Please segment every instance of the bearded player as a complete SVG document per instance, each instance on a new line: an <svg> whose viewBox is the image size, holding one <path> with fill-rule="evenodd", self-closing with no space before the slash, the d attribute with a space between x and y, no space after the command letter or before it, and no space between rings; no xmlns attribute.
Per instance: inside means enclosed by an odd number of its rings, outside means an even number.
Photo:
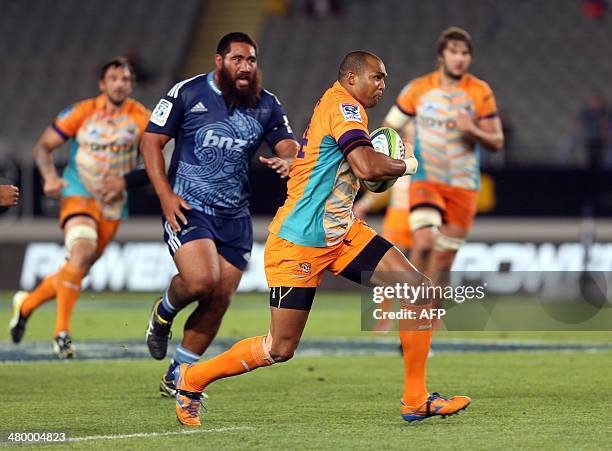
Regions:
<svg viewBox="0 0 612 451"><path fill-rule="evenodd" d="M278 156L259 159L282 177L287 175L291 161L298 147L281 104L275 96L261 87L261 77L257 64L258 45L247 34L234 32L223 37L218 44L214 71L177 83L154 109L142 143L145 167L162 205L164 237L178 270L160 299L153 306L146 333L146 340L151 356L159 361L166 356L172 323L178 312L193 302L199 303L185 323L183 338L160 382L160 391L163 396L175 397L173 370L178 364L196 362L213 340L249 260L253 241L249 202L248 168L251 157L264 141ZM175 149L167 176L165 171L162 149L170 139L175 139Z"/></svg>
<svg viewBox="0 0 612 451"><path fill-rule="evenodd" d="M340 66L337 81L326 91L317 104L292 165L285 204L279 209L269 228L270 233L265 250L265 270L270 292L271 321L267 334L241 340L226 352L210 360L194 364L181 364L176 371L176 414L182 424L196 426L201 424L199 414L203 390L211 383L222 378L238 375L290 359L298 345L313 303L315 293L325 270L359 283L382 285L425 283L427 279L415 269L401 252L362 221L356 220L352 212L354 199L359 188L359 180L389 180L415 173L416 161L412 155L403 160L391 158L374 150L368 132L368 120L365 110L378 104L385 87L386 68L380 58L368 52L357 51L347 54ZM431 321L425 318L400 333L404 350L405 382L401 411L405 421L417 421L436 415L451 415L465 408L470 402L469 397L459 396L447 399L426 390L425 369L431 336Z"/></svg>

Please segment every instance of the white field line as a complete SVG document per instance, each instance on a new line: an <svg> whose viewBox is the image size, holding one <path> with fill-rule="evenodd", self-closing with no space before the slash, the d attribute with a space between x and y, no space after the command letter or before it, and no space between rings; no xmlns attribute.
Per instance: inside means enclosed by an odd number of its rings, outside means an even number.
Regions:
<svg viewBox="0 0 612 451"><path fill-rule="evenodd" d="M233 427L210 429L198 429L170 432L160 432L140 433L128 434L108 435L86 436L70 438L66 441L71 442L78 442L102 440L114 440L134 438L164 437L169 436L185 435L206 433L219 432L252 431L256 428L244 426L245 427Z"/></svg>

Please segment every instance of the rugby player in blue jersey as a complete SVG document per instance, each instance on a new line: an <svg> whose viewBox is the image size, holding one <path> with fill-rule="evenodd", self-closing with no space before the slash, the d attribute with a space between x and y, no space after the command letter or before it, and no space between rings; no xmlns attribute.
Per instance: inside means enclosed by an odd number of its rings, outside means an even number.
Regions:
<svg viewBox="0 0 612 451"><path fill-rule="evenodd" d="M248 168L250 159L264 140L277 156L259 159L284 178L288 174L291 161L298 148L282 106L275 95L261 88L261 76L257 66L257 45L247 34L235 32L222 37L217 47L214 71L185 80L175 85L157 105L152 114L141 144L146 170L160 200L163 212L164 237L178 270L160 299L154 304L146 332L147 345L152 356L159 361L165 357L173 319L179 311L192 302L199 304L186 321L183 337L160 384L161 395L175 397L173 371L179 364L196 362L213 340L249 260L252 246L252 225L248 206L249 196ZM170 139L175 139L175 149L166 175L162 150Z"/></svg>

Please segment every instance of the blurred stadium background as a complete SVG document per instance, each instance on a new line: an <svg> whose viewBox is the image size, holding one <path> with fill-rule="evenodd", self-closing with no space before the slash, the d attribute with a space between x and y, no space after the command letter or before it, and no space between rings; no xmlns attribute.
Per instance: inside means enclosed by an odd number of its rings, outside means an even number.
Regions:
<svg viewBox="0 0 612 451"><path fill-rule="evenodd" d="M134 0L87 1L65 0L52 4L43 0L0 0L2 39L0 43L0 57L5 63L0 101L7 109L0 124L0 177L21 187L21 204L1 215L3 267L0 289L17 289L19 279L30 289L36 269L22 270L27 242L61 242L56 223L58 202L42 196L41 181L30 152L39 134L66 105L97 93L97 67L114 54L128 55L135 64L140 80L134 96L150 108L174 82L211 69L216 41L228 30L245 30L260 42L260 62L266 87L276 93L285 106L297 136L302 133L316 100L336 76L338 62L347 51L361 47L381 55L390 75L383 103L369 113L371 125L379 124L404 82L433 68L436 36L450 23L467 28L475 40L475 60L471 71L487 80L494 89L505 127L506 147L498 156L482 152L483 185L479 216L469 241L473 243L550 243L572 249L558 254L572 255L555 269L582 269L574 264L584 260L584 250L575 244L598 241L596 270L612 270L612 220L612 185L608 182L612 167L612 118L608 78L612 64L607 56L612 49L612 13L604 0L523 0L512 2L485 0L439 0L431 3L406 0L365 1L317 0L198 1ZM130 206L132 218L120 228L119 243L150 241L161 245L157 201L150 187L133 191ZM256 239L261 245L265 240L267 222L284 199L284 184L271 177L265 168L254 161L252 171L252 211L256 218ZM69 150L68 146L54 154L58 167L65 165ZM493 268L496 262L488 262L482 268ZM372 216L371 223L378 226L378 216Z"/></svg>
<svg viewBox="0 0 612 451"><path fill-rule="evenodd" d="M301 135L317 99L335 78L339 60L348 50L367 49L381 56L390 75L382 104L369 112L371 127L380 123L405 81L433 69L438 32L452 24L466 28L475 40L475 59L471 72L487 80L495 92L505 128L506 148L498 155L482 154L483 187L476 224L456 263L456 269L507 270L612 271L612 93L609 82L612 65L612 4L605 0L376 0L86 0L0 0L0 59L3 63L0 104L5 108L0 121L0 173L3 183L14 183L21 188L20 205L0 215L0 267L1 321L8 321L12 290L31 289L42 276L55 269L65 254L57 222L58 202L44 198L31 150L41 132L65 106L97 93L97 67L111 56L127 55L136 66L139 82L133 96L150 108L175 82L211 69L216 42L226 31L248 31L258 42L265 87L275 93L284 105L296 135ZM153 293L161 290L174 270L163 240L157 201L150 187L131 192L130 207L132 217L122 224L117 239L93 269L87 283L90 288L76 308L74 330L76 344L92 341L89 357L106 356L104 340L127 340L133 348L140 339ZM547 376L536 372L528 358L517 357L512 371L495 372L499 361L495 354L473 354L464 361L442 356L433 361L433 373L452 389L463 388L474 365L482 365L489 375L512 388L514 371L552 382L571 365L600 369L572 379L576 382L611 371L603 361L546 356ZM254 160L251 181L256 243L252 262L239 290L264 292L263 253L267 224L284 198L284 185ZM359 305L352 297L321 296L305 336L341 338L359 336ZM215 352L229 345L228 338L263 332L267 321L266 294L241 294L230 311ZM473 448L492 448L500 428L493 400L501 396L490 387L481 391L490 419L466 429L474 434L488 433ZM48 305L33 321L25 340L45 340L44 348L30 348L30 357L47 354L54 308ZM570 335L527 334L523 339L610 343L610 334ZM568 390L568 386L535 385L513 414L531 407L536 388L549 396ZM162 367L134 362L136 373L154 390ZM563 416L546 425L547 438L565 434ZM1 344L3 360L19 360L21 351L9 349L8 335ZM462 335L464 339L521 338L516 335ZM308 375L317 363L307 359L294 367ZM520 430L510 429L502 436L509 448ZM54 155L58 166L66 165L67 146ZM262 389L287 379L260 377ZM382 350L395 353L395 339L387 337ZM100 398L99 413L86 412L93 418L114 402ZM327 279L327 290L345 289L347 285ZM44 424L55 427L70 418L68 413ZM115 305L126 327L114 328ZM273 433L291 438L292 428L286 425ZM53 381L69 376L48 366ZM159 410L151 399L139 406L145 411ZM102 433L92 422L82 433ZM170 416L159 414L153 424L163 424ZM596 395L585 403L577 391L581 405L600 402ZM444 351L444 333L433 347ZM111 379L126 369L107 370ZM100 367L82 366L83 371L100 372ZM586 445L580 437L573 437L573 446ZM375 215L369 221L378 228L381 217ZM399 367L392 370L398 373L391 391L399 386ZM140 432L140 424L130 424L129 431ZM610 381L594 380L603 390ZM22 400L7 398L18 409ZM4 364L7 378L14 367ZM431 429L424 429L420 435L430 437ZM446 375L457 370L457 379ZM31 422L41 419L32 413Z"/></svg>

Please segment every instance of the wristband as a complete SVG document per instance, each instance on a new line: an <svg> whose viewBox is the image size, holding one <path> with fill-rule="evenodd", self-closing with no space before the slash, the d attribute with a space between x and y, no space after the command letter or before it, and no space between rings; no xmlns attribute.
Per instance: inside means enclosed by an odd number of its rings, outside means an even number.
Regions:
<svg viewBox="0 0 612 451"><path fill-rule="evenodd" d="M407 158L403 159L404 162L406 166L406 169L403 175L403 176L415 174L417 170L418 166L418 162L416 158L412 155L411 155Z"/></svg>

